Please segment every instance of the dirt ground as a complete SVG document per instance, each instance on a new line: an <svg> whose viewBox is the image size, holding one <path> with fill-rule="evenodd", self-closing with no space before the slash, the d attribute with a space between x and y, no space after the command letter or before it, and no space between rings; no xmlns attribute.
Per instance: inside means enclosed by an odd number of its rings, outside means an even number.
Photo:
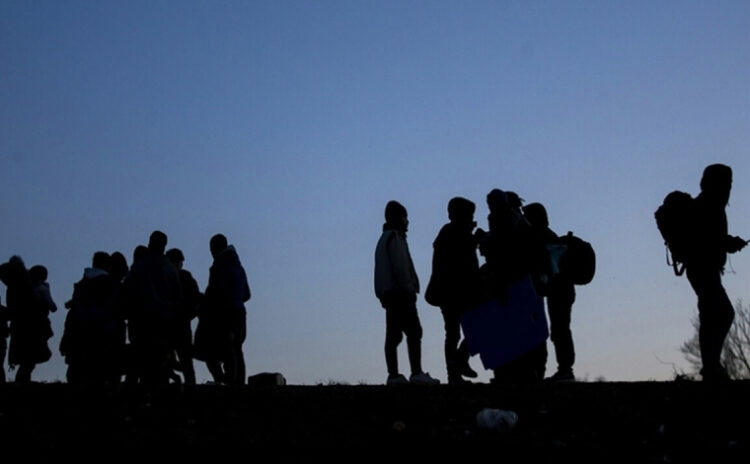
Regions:
<svg viewBox="0 0 750 464"><path fill-rule="evenodd" d="M579 383L497 386L484 384L455 387L336 385L245 388L201 385L190 389L171 386L155 391L137 388L111 390L73 387L65 384L0 385L0 457L18 454L26 462L130 462L155 458L171 462L268 461L320 458L337 461L369 461L376 457L403 457L416 454L432 458L459 455L462 460L544 462L750 462L750 381L737 381L716 387L692 381L623 383ZM519 416L516 426L506 432L478 428L475 415L485 407L513 411Z"/></svg>

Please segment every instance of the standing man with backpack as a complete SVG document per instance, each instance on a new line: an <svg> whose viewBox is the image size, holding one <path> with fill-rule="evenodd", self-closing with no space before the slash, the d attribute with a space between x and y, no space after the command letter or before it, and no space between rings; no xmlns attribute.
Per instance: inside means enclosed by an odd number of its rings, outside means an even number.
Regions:
<svg viewBox="0 0 750 464"><path fill-rule="evenodd" d="M700 326L699 331L699 340L702 363L701 375L705 381L724 381L730 379L720 361L724 342L734 318L734 309L721 281L728 253L734 253L743 249L747 244L746 240L728 234L728 223L725 210L729 200L732 183L732 171L730 167L722 164L714 164L705 168L700 184L701 192L694 200L693 230L691 232L691 246L686 257L685 264L688 279L697 296Z"/></svg>
<svg viewBox="0 0 750 464"><path fill-rule="evenodd" d="M394 200L386 204L384 229L375 250L375 293L386 313L386 328L385 355L388 372L387 385L393 385L411 383L424 385L439 384L439 380L433 378L427 373L422 371L421 360L421 347L422 329L417 311L416 303L419 290L419 281L410 254L406 240L408 225L407 212L404 206ZM399 373L397 348L403 337L406 333L409 360L412 373L409 380Z"/></svg>

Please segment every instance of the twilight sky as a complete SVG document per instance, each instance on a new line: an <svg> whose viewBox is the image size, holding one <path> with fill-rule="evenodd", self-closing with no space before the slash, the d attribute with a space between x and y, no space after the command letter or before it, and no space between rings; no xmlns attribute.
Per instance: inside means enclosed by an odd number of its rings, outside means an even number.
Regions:
<svg viewBox="0 0 750 464"><path fill-rule="evenodd" d="M128 256L158 228L186 255L186 265L204 290L210 264L209 237L222 231L236 247L249 276L254 298L248 303L248 339L244 346L249 373L278 370L292 383L343 382L384 383L386 375L383 351L385 316L373 292L374 253L387 200L398 199L410 212L409 246L424 290L430 274L432 242L447 218L446 203L457 194L476 201L479 226L487 228L485 196L493 187L516 191L528 202L544 202L556 232L574 231L595 246L599 265L594 282L577 290L572 327L577 352L576 375L613 380L670 379L674 366L688 368L677 348L692 334L695 299L686 279L673 276L652 214L669 190L680 189L696 194L703 167L720 161L733 167L736 178L728 212L731 233L750 239L750 2L744 1L280 1L1 1L0 7L0 261L19 253L29 265L46 264L59 311L53 315L53 360L36 368L34 380L64 380L65 366L57 350L65 313L64 304L95 250L121 251ZM420 297L424 368L445 382L442 317ZM733 256L724 282L731 299L750 298L750 251ZM400 349L401 370L408 373L405 344ZM209 378L202 362L197 362L199 380ZM548 373L557 366L551 353Z"/></svg>

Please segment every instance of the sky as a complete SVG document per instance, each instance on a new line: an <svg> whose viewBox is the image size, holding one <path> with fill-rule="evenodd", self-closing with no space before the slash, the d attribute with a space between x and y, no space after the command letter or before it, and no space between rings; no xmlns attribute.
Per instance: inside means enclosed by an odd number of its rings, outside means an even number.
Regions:
<svg viewBox="0 0 750 464"><path fill-rule="evenodd" d="M578 288L572 318L578 378L627 381L672 379L677 369L689 369L678 348L692 333L697 301L685 277L674 277L652 214L668 192L681 189L697 195L703 167L720 161L734 168L734 184L728 212L730 232L750 239L750 3L746 1L284 1L3 1L0 7L0 261L20 254L28 265L45 264L58 311L51 316L53 358L33 371L35 381L65 380L65 365L57 350L65 316L64 305L95 251L121 251L127 256L157 228L185 253L186 265L204 290L211 261L208 244L211 235L223 232L239 253L252 289L244 350L249 374L280 371L291 384L344 383L383 384L387 375L383 352L385 315L373 291L374 248L381 232L385 203L395 198L410 212L409 246L423 290L430 278L433 239L447 219L447 200L458 195L477 203L476 222L487 229L485 195L494 188L517 191L526 201L546 204L552 229L562 234L570 230L592 243L598 255L594 282ZM445 382L442 316L420 296L418 307L423 329L423 366ZM731 299L750 299L750 251L733 255L723 281ZM471 359L482 381L490 378L477 357ZM196 362L199 381L210 379L202 362ZM405 343L399 353L402 371L408 373ZM551 343L548 374L556 367Z"/></svg>

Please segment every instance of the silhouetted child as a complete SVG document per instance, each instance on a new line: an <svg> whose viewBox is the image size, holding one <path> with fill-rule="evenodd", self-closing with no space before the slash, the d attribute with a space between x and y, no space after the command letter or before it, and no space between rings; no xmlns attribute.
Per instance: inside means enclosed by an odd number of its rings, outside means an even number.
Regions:
<svg viewBox="0 0 750 464"><path fill-rule="evenodd" d="M440 307L444 322L445 334L444 350L449 384L461 384L466 382L463 377L475 378L478 374L469 367L469 353L465 340L461 341L461 329L460 322L462 313L477 306L481 301L479 266L476 252L477 244L472 232L476 225L474 218L475 204L465 198L457 197L450 200L448 204L448 213L450 221L442 227L433 244L432 273L425 297L429 303Z"/></svg>
<svg viewBox="0 0 750 464"><path fill-rule="evenodd" d="M51 296L50 287L47 281L48 275L48 270L43 265L34 265L29 271L29 275L31 280L34 293L37 298L41 303L43 307L46 307L47 314L57 311L57 307Z"/></svg>
<svg viewBox="0 0 750 464"><path fill-rule="evenodd" d="M386 313L385 357L388 371L387 385L403 384L409 382L428 385L438 384L439 380L432 378L429 373L423 372L421 364L421 347L422 329L417 311L416 302L419 291L419 281L410 254L406 240L406 233L408 229L407 210L397 201L390 201L385 208L385 224L375 252L375 293ZM399 372L397 350L403 336L402 334L406 334L411 374L409 381Z"/></svg>

